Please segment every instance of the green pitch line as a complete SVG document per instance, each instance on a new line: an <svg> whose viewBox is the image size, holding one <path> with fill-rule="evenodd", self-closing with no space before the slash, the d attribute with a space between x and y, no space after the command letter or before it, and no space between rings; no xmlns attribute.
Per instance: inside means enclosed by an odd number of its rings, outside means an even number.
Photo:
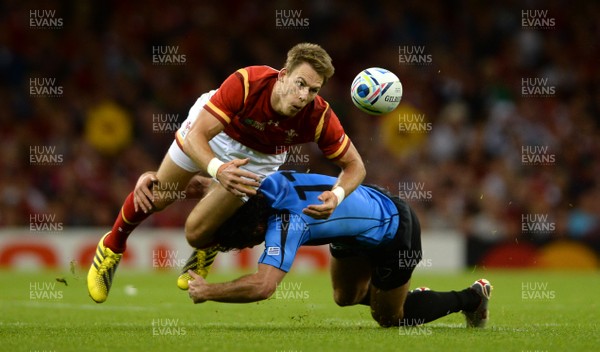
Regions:
<svg viewBox="0 0 600 352"><path fill-rule="evenodd" d="M414 275L412 287L427 286L435 290L463 289L482 276L489 279L494 287L490 304L490 322L485 330L465 329L463 315L455 314L420 327L382 329L371 318L368 308L363 306L340 308L333 303L328 273L308 275L290 274L270 300L249 304L226 304L210 302L193 306L185 293L175 286L176 272L140 273L123 270L119 271L108 299L104 304L94 304L87 295L83 274L75 276L67 269L63 272L37 272L19 273L0 270L0 349L10 351L161 351L184 350L206 351L379 351L403 350L425 351L483 350L488 351L595 351L600 344L600 317L597 297L600 287L599 273L572 273L517 271L481 271L447 275ZM238 274L209 276L209 282L235 278Z"/></svg>

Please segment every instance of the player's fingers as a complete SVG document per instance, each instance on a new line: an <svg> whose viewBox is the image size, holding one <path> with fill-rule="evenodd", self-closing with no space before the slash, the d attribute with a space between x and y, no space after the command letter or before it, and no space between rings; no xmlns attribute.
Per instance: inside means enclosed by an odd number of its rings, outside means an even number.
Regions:
<svg viewBox="0 0 600 352"><path fill-rule="evenodd" d="M314 211L321 212L328 211L332 209L330 205L326 203L322 203L324 204L315 204L307 206L308 207L306 208Z"/></svg>
<svg viewBox="0 0 600 352"><path fill-rule="evenodd" d="M149 188L142 188L141 190L142 192L146 197L148 199L151 201L154 201L154 195L151 189Z"/></svg>
<svg viewBox="0 0 600 352"><path fill-rule="evenodd" d="M309 216L315 219L320 219L318 220L327 219L329 216L329 214L315 211L307 209L304 209L303 212L304 214Z"/></svg>
<svg viewBox="0 0 600 352"><path fill-rule="evenodd" d="M135 212L138 212L138 209L140 209L145 213L147 212L145 208L140 204L139 200L135 195L134 197L134 208Z"/></svg>
<svg viewBox="0 0 600 352"><path fill-rule="evenodd" d="M247 195L246 191L247 192L249 192L249 189L245 188L242 186L238 184L234 183L229 183L225 188L231 193L237 197L242 197L246 195ZM250 196L253 194L248 194Z"/></svg>
<svg viewBox="0 0 600 352"><path fill-rule="evenodd" d="M307 206L303 211L305 211L305 214L314 217L319 216L319 218L323 218L321 216L328 218L332 213L336 206L327 202L326 203L320 204L315 204Z"/></svg>
<svg viewBox="0 0 600 352"><path fill-rule="evenodd" d="M241 169L237 169L231 173L241 180L248 183L249 184L258 186L259 185L258 181L260 181L260 177L257 175L251 172Z"/></svg>
<svg viewBox="0 0 600 352"><path fill-rule="evenodd" d="M146 208L145 208L137 191L135 191L134 194L134 208L136 212L140 209L145 213L147 212Z"/></svg>
<svg viewBox="0 0 600 352"><path fill-rule="evenodd" d="M134 205L140 208L145 213L146 213L151 210L153 205L152 201L148 199L146 194L141 191L137 191L139 192L134 193Z"/></svg>
<svg viewBox="0 0 600 352"><path fill-rule="evenodd" d="M237 166L240 166L248 164L250 159L248 158L244 158L246 159L236 159L232 160L232 163Z"/></svg>
<svg viewBox="0 0 600 352"><path fill-rule="evenodd" d="M198 275L198 274L191 270L188 270L188 273L192 278L196 279L201 276Z"/></svg>
<svg viewBox="0 0 600 352"><path fill-rule="evenodd" d="M242 186L249 187L259 187L260 185L260 183L254 180L245 177L241 177L237 179L236 180L235 182L242 185Z"/></svg>
<svg viewBox="0 0 600 352"><path fill-rule="evenodd" d="M237 196L242 196L246 195L248 196L252 196L256 195L256 190L253 188L249 186L242 184L236 184L232 187L240 194Z"/></svg>
<svg viewBox="0 0 600 352"><path fill-rule="evenodd" d="M326 208L321 208L321 206L310 206L302 210L304 214L316 219L327 219L331 214L331 210Z"/></svg>
<svg viewBox="0 0 600 352"><path fill-rule="evenodd" d="M336 198L335 194L331 191L325 191L319 195L317 199L325 203L326 203L334 198L338 199Z"/></svg>
<svg viewBox="0 0 600 352"><path fill-rule="evenodd" d="M192 281L196 280L201 280L201 281L205 279L201 276L197 274L193 271L192 270L188 270L188 274L191 274L189 275L195 279L190 281L194 282Z"/></svg>
<svg viewBox="0 0 600 352"><path fill-rule="evenodd" d="M218 179L222 182L233 184L238 184L250 187L257 187L261 185L254 177L259 177L255 175L246 171L240 169L236 169L236 170L226 174L225 173Z"/></svg>

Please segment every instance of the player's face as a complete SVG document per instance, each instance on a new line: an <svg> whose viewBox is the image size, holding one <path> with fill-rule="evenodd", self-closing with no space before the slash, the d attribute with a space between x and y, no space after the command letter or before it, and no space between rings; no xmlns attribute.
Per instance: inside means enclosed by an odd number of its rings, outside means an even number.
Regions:
<svg viewBox="0 0 600 352"><path fill-rule="evenodd" d="M279 108L277 112L285 116L294 116L303 108L314 100L322 86L323 82L323 77L318 74L308 63L302 63L292 71L282 70L284 75L281 87Z"/></svg>

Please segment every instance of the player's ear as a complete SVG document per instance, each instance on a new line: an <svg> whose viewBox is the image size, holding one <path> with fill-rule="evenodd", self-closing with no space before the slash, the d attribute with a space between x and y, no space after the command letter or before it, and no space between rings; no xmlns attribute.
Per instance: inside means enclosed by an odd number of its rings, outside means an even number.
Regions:
<svg viewBox="0 0 600 352"><path fill-rule="evenodd" d="M283 79L287 74L288 72L286 68L283 68L279 71L278 78L279 81L283 81Z"/></svg>

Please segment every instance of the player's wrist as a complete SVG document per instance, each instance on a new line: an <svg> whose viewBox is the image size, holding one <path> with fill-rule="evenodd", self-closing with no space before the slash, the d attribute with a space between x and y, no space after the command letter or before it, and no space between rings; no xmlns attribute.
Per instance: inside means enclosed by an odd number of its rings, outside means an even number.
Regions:
<svg viewBox="0 0 600 352"><path fill-rule="evenodd" d="M337 186L333 188L331 192L336 196L338 206L344 200L345 196L345 191L342 187L338 186Z"/></svg>
<svg viewBox="0 0 600 352"><path fill-rule="evenodd" d="M217 177L218 172L221 166L225 164L224 162L215 157L211 159L207 166L207 171L210 176L216 179Z"/></svg>

